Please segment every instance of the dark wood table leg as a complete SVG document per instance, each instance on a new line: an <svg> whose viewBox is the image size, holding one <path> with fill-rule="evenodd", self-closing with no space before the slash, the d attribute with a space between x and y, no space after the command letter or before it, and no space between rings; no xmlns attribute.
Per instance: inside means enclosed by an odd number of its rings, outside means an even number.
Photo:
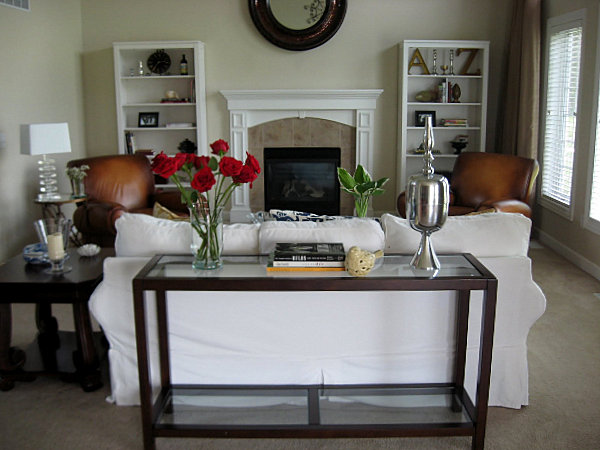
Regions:
<svg viewBox="0 0 600 450"><path fill-rule="evenodd" d="M457 393L461 398L464 394L464 383L466 356L469 312L470 302L470 290L459 290L457 293L457 314L456 345L456 352L454 372L454 383L457 388ZM452 411L459 412L462 410L461 403L453 396Z"/></svg>
<svg viewBox="0 0 600 450"><path fill-rule="evenodd" d="M476 403L477 415L475 427L475 432L472 442L472 449L476 450L484 448L485 431L487 416L492 355L493 339L494 332L497 294L497 280L488 280L488 286L484 293L483 305L481 323L481 330L479 356L479 365L477 386Z"/></svg>
<svg viewBox="0 0 600 450"><path fill-rule="evenodd" d="M47 372L57 372L57 367L56 351L60 348L60 339L58 333L58 321L52 316L51 303L36 303L36 323L38 330L38 335L37 340L44 368Z"/></svg>
<svg viewBox="0 0 600 450"><path fill-rule="evenodd" d="M153 426L152 422L153 418L152 388L150 378L150 374L146 320L144 293L136 284L136 280L134 280L134 312L138 366L140 389L140 397L142 421L142 427L144 447L145 450L155 450L156 446L155 438L153 434Z"/></svg>
<svg viewBox="0 0 600 450"><path fill-rule="evenodd" d="M25 353L22 351L10 346L12 327L11 304L2 303L0 306L0 390L5 391L12 389L15 381L31 381L35 379L35 375L25 373L21 369L25 362Z"/></svg>
<svg viewBox="0 0 600 450"><path fill-rule="evenodd" d="M89 392L96 390L102 387L101 376L99 368L99 362L93 339L93 334L87 302L75 302L73 305L73 312L76 331L77 343L77 353L75 359L75 364L77 369L79 381L83 390Z"/></svg>

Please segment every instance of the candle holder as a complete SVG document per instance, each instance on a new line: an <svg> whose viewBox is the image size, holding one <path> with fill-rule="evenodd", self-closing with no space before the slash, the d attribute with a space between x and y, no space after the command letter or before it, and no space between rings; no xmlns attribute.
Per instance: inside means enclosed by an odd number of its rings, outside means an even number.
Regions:
<svg viewBox="0 0 600 450"><path fill-rule="evenodd" d="M72 223L70 219L60 218L49 218L47 219L41 219L34 222L34 226L38 235L40 242L45 247L45 254L47 259L51 266L43 272L55 275L66 273L72 270L71 266L64 264L68 256L67 251L67 247Z"/></svg>

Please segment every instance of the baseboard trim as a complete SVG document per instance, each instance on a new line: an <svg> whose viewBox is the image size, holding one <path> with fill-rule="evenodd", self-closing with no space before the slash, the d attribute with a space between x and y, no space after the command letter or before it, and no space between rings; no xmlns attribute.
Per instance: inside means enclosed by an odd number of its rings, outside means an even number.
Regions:
<svg viewBox="0 0 600 450"><path fill-rule="evenodd" d="M600 267L578 253L574 251L538 228L535 229L538 237L539 242L540 242L565 258L595 278L600 280Z"/></svg>

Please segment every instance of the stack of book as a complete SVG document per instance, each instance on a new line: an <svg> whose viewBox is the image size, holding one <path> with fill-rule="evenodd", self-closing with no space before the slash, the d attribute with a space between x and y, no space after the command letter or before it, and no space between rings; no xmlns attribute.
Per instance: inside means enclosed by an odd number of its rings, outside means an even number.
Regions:
<svg viewBox="0 0 600 450"><path fill-rule="evenodd" d="M269 259L267 267L267 271L345 271L345 253L343 243L277 243L275 248Z"/></svg>
<svg viewBox="0 0 600 450"><path fill-rule="evenodd" d="M467 119L461 118L457 118L455 119L443 119L440 121L440 125L444 127L467 127L468 123Z"/></svg>

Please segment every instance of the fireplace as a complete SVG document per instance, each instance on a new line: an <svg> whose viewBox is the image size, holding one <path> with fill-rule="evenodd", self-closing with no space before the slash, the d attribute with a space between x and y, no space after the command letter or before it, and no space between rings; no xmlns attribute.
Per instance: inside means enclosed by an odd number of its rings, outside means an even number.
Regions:
<svg viewBox="0 0 600 450"><path fill-rule="evenodd" d="M340 148L324 147L294 147L290 148L280 147L278 148L264 148L264 192L265 210L276 209L287 209L319 214L340 215L340 191L337 176L337 169L340 165Z"/></svg>
<svg viewBox="0 0 600 450"><path fill-rule="evenodd" d="M249 143L248 129L258 125L282 119L296 118L302 120L307 118L322 119L354 127L354 163L345 167L350 168L359 163L371 173L373 162L373 136L374 132L376 100L383 91L379 89L335 90L317 89L309 90L299 89L297 90L232 90L220 91L227 101L227 108L230 113L230 135L231 155L239 159L244 159ZM250 215L250 190L248 184L234 191L231 201L230 219L233 223L247 221ZM268 143L266 139L261 147L290 146L297 146L292 143L284 142ZM301 145L322 146L339 146L335 143L323 142L301 143ZM260 178L255 185L259 187ZM259 157L259 152L253 155Z"/></svg>

